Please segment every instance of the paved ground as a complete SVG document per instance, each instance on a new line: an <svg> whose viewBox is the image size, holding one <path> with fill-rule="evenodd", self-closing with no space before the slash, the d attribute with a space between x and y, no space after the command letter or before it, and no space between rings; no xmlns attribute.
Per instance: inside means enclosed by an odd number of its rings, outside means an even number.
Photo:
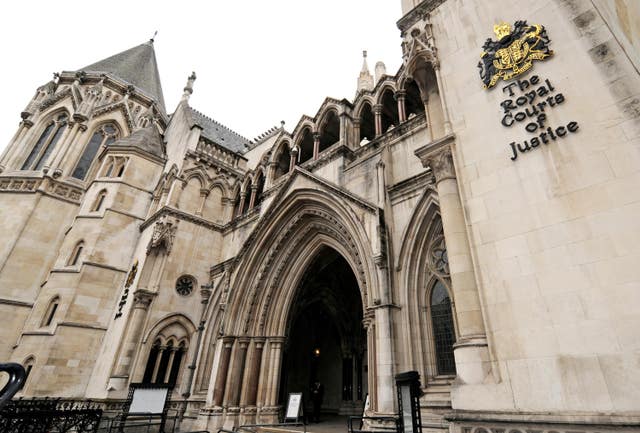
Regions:
<svg viewBox="0 0 640 433"><path fill-rule="evenodd" d="M347 433L347 422L348 418L347 416L329 415L325 415L321 418L321 422L308 424L306 427L306 431L309 433ZM295 430L299 431L303 431L303 427L296 427Z"/></svg>

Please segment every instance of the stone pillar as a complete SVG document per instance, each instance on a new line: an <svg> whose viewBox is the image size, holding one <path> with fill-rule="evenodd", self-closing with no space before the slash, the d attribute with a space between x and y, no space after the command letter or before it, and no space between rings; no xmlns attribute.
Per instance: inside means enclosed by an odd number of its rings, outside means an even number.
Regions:
<svg viewBox="0 0 640 433"><path fill-rule="evenodd" d="M210 191L204 188L200 188L200 194L201 200L198 208L195 214L199 216L202 216L206 200L208 196Z"/></svg>
<svg viewBox="0 0 640 433"><path fill-rule="evenodd" d="M277 162L273 161L272 161L267 164L267 174L265 178L265 182L264 187L265 190L269 189L273 184L274 182L277 164Z"/></svg>
<svg viewBox="0 0 640 433"><path fill-rule="evenodd" d="M4 171L7 168L13 168L14 161L21 154L21 150L26 147L24 141L24 139L29 129L34 124L30 121L25 121L27 120L21 122L18 130L7 147L1 159L0 172Z"/></svg>
<svg viewBox="0 0 640 433"><path fill-rule="evenodd" d="M257 193L258 185L256 184L252 184L250 198L249 204L249 208L248 209L250 210L254 208Z"/></svg>
<svg viewBox="0 0 640 433"><path fill-rule="evenodd" d="M249 343L249 339L240 339L238 342L238 346L236 351L232 368L229 380L227 402L227 407L238 407L242 386L242 382L244 374L247 349Z"/></svg>
<svg viewBox="0 0 640 433"><path fill-rule="evenodd" d="M381 135L383 131L382 130L382 108L383 108L381 104L377 104L373 106L374 117L375 121L375 136L377 137Z"/></svg>
<svg viewBox="0 0 640 433"><path fill-rule="evenodd" d="M240 404L243 406L255 406L257 401L258 383L259 383L261 362L265 338L254 339L253 351L247 377L247 384L244 401Z"/></svg>
<svg viewBox="0 0 640 433"><path fill-rule="evenodd" d="M225 390L227 379L228 370L234 338L230 337L224 337L222 340L222 349L216 375L213 398L212 403L214 407L218 407L222 406Z"/></svg>
<svg viewBox="0 0 640 433"><path fill-rule="evenodd" d="M399 122L401 123L406 121L407 120L406 113L406 107L405 103L406 97L406 91L404 90L398 90L395 94L398 106Z"/></svg>
<svg viewBox="0 0 640 433"><path fill-rule="evenodd" d="M391 330L391 323L390 306L382 306L375 310L376 358L375 356L376 370L377 400L377 413L390 414L395 413L395 404L394 379L393 348Z"/></svg>
<svg viewBox="0 0 640 433"><path fill-rule="evenodd" d="M360 119L353 119L353 129L355 148L359 147L360 143L360 125L361 123Z"/></svg>
<svg viewBox="0 0 640 433"><path fill-rule="evenodd" d="M314 132L313 135L314 142L313 145L313 159L315 160L318 158L320 142L320 135L318 132Z"/></svg>
<svg viewBox="0 0 640 433"><path fill-rule="evenodd" d="M490 369L490 362L482 312L465 222L450 144L451 145L454 136L450 135L419 149L415 152L425 167L430 167L435 177L440 206L444 236L449 262L454 309L458 331L458 338L454 347L454 351L458 380L464 383L482 383Z"/></svg>
<svg viewBox="0 0 640 433"><path fill-rule="evenodd" d="M297 161L298 149L297 147L293 147L290 152L290 161L289 172L293 171Z"/></svg>
<svg viewBox="0 0 640 433"><path fill-rule="evenodd" d="M245 211L244 206L246 201L247 191L244 191L240 193L240 202L238 207L237 216L238 216L242 215Z"/></svg>
<svg viewBox="0 0 640 433"><path fill-rule="evenodd" d="M377 384L376 351L375 322L373 317L374 313L371 311L367 311L363 320L363 324L367 333L367 358L368 370L367 379L369 395L370 407L370 411L376 411L378 407L377 398Z"/></svg>
<svg viewBox="0 0 640 433"><path fill-rule="evenodd" d="M270 339L269 344L269 357L268 382L266 389L265 406L273 408L277 406L278 392L280 372L281 368L280 367L282 355L282 346L284 341L284 337L275 337Z"/></svg>
<svg viewBox="0 0 640 433"><path fill-rule="evenodd" d="M128 377L131 371L134 356L140 340L144 327L144 323L148 309L156 293L142 289L137 289L133 295L133 305L129 318L121 349L116 366L115 373L115 377Z"/></svg>
<svg viewBox="0 0 640 433"><path fill-rule="evenodd" d="M448 109L441 79L439 62L434 62L433 66L435 73L438 90L443 113L443 121L444 125L445 135L448 135L452 133L452 128L449 116Z"/></svg>
<svg viewBox="0 0 640 433"><path fill-rule="evenodd" d="M87 125L79 122L74 122L75 129L69 136L68 144L53 162L54 171L58 171L61 173L72 173L76 164L89 140L82 140L82 133L87 130Z"/></svg>

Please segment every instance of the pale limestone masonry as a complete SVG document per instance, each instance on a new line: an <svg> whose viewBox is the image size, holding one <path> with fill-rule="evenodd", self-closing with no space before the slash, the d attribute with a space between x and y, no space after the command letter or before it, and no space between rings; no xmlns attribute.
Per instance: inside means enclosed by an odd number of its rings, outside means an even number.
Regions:
<svg viewBox="0 0 640 433"><path fill-rule="evenodd" d="M377 64L375 81L364 61L354 100L326 98L314 115L304 115L291 131L277 125L251 142L188 105L197 75L188 77L183 98L170 116L165 110L152 41L76 71L64 71L39 89L23 111L20 126L0 160L0 310L0 358L32 367L23 395L92 398L114 405L126 397L130 382L175 380L173 401L186 401L184 426L209 429L276 420L295 377L312 379L294 351L324 329L339 329L316 356L334 356L332 364L315 364L320 378L328 373L326 411L361 414L367 393L370 399L369 415L395 414L394 373L418 370L424 391L421 403L424 430L460 433L637 431L640 427L640 146L639 8L633 0L402 0L402 67L392 77ZM515 79L484 90L476 67L486 38L494 38L493 26L502 20L511 25L520 20L545 26L554 54ZM504 103L541 87L555 98L540 122L556 131L556 138L535 146L526 124L505 117ZM316 292L332 318L314 321L307 338L295 338L299 311L310 312Z"/></svg>

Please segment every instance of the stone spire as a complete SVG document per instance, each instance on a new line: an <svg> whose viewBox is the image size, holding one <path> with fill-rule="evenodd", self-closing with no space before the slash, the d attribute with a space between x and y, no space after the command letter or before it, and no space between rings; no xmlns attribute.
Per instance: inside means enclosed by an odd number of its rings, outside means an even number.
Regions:
<svg viewBox="0 0 640 433"><path fill-rule="evenodd" d="M165 108L163 95L155 52L153 45L153 38L150 41L124 51L80 69L78 71L95 72L101 72L119 78L141 90L146 94L156 100L160 109L165 113Z"/></svg>
<svg viewBox="0 0 640 433"><path fill-rule="evenodd" d="M383 61L378 61L375 66L375 83L377 84L381 78L382 76L386 75L386 67Z"/></svg>
<svg viewBox="0 0 640 433"><path fill-rule="evenodd" d="M358 92L365 90L372 90L374 86L373 76L369 72L367 61L367 52L365 49L363 52L363 64L358 78L357 91Z"/></svg>
<svg viewBox="0 0 640 433"><path fill-rule="evenodd" d="M188 77L187 85L183 88L184 92L182 97L182 101L188 101L190 96L193 92L193 84L197 77L195 72L191 72L193 73Z"/></svg>

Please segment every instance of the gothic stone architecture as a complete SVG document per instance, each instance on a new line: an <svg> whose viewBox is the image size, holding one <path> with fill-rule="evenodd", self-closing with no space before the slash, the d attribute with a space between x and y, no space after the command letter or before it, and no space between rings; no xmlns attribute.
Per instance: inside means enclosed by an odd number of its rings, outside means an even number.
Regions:
<svg viewBox="0 0 640 433"><path fill-rule="evenodd" d="M171 383L175 402L186 402L185 425L206 429L275 420L289 392L307 391L315 378L325 385L324 411L345 414L360 414L369 395L368 415L396 413L394 373L418 370L424 393L420 400L424 429L433 432L600 432L637 430L640 425L640 125L639 34L640 8L635 0L402 0L403 16L399 19L403 64L393 76L379 63L371 75L365 60L353 100L326 98L313 116L304 115L292 130L279 125L251 142L188 105L196 74L189 77L182 99L169 116L165 107L152 41L75 71L64 71L37 90L0 162L0 315L0 359L22 362L30 372L23 395L86 398L115 402L125 399L130 382ZM484 78L499 80L485 89L477 67L480 60Z"/></svg>

